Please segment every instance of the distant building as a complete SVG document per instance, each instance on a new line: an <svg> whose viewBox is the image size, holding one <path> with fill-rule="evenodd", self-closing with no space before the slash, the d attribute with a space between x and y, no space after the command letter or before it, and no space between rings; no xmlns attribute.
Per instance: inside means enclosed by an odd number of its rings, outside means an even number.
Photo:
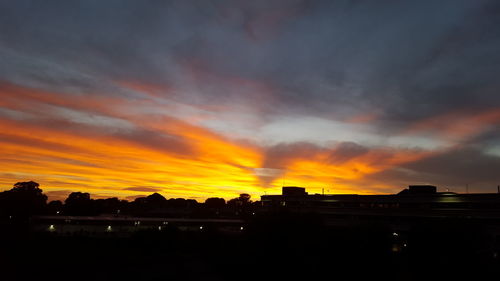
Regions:
<svg viewBox="0 0 500 281"><path fill-rule="evenodd" d="M263 211L270 211L285 208L290 211L301 212L313 212L333 216L365 216L369 217L380 216L403 217L456 217L500 219L500 194L496 193L468 194L461 194L450 192L437 192L436 186L426 185L411 185L397 194L387 195L327 194L309 194L302 187L283 187L283 195L267 195L261 196Z"/></svg>
<svg viewBox="0 0 500 281"><path fill-rule="evenodd" d="M387 195L373 195L339 194L335 195L309 194L302 188L294 187L290 189L284 186L282 195L267 195L261 196L262 207L260 211L264 214L277 213L315 214L320 218L324 226L338 229L363 227L384 229L391 234L394 241L392 248L392 252L402 252L408 245L409 237L413 230L425 225L444 226L454 224L480 226L484 234L483 238L487 249L493 249L494 253L500 252L500 193L474 194L459 194L451 192L437 192L436 186L426 185L412 185L397 194Z"/></svg>
<svg viewBox="0 0 500 281"><path fill-rule="evenodd" d="M283 187L282 188L282 194L285 196L301 196L306 195L308 194L303 187L289 186L285 186Z"/></svg>
<svg viewBox="0 0 500 281"><path fill-rule="evenodd" d="M405 189L401 191L398 195L407 194L413 194L411 195L420 194L437 194L437 190L436 186L428 185L410 185L408 189Z"/></svg>

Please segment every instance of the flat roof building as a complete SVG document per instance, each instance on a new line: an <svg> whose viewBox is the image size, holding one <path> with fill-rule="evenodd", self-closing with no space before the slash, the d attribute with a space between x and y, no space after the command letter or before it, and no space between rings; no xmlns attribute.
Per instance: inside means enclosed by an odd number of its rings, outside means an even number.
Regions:
<svg viewBox="0 0 500 281"><path fill-rule="evenodd" d="M306 192L304 187L288 186L283 186L282 189L282 195L285 196L301 196L309 194Z"/></svg>
<svg viewBox="0 0 500 281"><path fill-rule="evenodd" d="M283 195L265 195L260 197L264 211L271 211L275 209L285 208L290 211L303 212L313 212L323 214L351 214L373 216L382 215L387 216L454 217L463 217L500 218L500 194L494 193L461 194L450 192L437 192L436 186L428 185L411 185L397 194L383 195L332 194L308 194L303 187L283 187Z"/></svg>

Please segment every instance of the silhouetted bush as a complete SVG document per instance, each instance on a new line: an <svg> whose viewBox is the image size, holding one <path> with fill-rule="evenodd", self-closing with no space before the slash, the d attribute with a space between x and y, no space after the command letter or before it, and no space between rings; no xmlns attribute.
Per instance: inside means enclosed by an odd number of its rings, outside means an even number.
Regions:
<svg viewBox="0 0 500 281"><path fill-rule="evenodd" d="M31 215L41 214L45 211L46 205L47 197L39 187L39 184L33 181L16 183L12 189L0 193L0 212L5 216L21 217L25 218Z"/></svg>
<svg viewBox="0 0 500 281"><path fill-rule="evenodd" d="M99 213L94 202L90 197L89 193L76 192L72 192L65 201L64 209L64 213L68 215L95 215Z"/></svg>

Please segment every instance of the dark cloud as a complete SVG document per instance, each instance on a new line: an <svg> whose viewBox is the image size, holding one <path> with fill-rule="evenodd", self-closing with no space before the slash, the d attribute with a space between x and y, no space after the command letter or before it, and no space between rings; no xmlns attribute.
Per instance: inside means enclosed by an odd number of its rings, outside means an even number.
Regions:
<svg viewBox="0 0 500 281"><path fill-rule="evenodd" d="M299 142L297 143L282 143L269 147L265 153L265 157L262 165L264 168L279 169L284 169L288 163L295 159L306 158L308 157L311 158L325 149L311 143L303 142Z"/></svg>
<svg viewBox="0 0 500 281"><path fill-rule="evenodd" d="M465 141L464 144L470 147L474 147L479 150L497 147L500 143L500 124L493 124L484 130L479 134Z"/></svg>
<svg viewBox="0 0 500 281"><path fill-rule="evenodd" d="M301 159L310 160L314 159L319 155L325 155L325 161L335 165L339 165L354 158L365 154L369 152L371 149L353 142L341 142L328 147L319 146L315 144L307 142L295 142L293 143L282 143L269 147L265 152L265 157L262 166L266 168L283 169L290 162L297 159Z"/></svg>
<svg viewBox="0 0 500 281"><path fill-rule="evenodd" d="M162 190L162 188L154 187L130 187L128 188L124 188L123 190L137 191L144 192L157 192Z"/></svg>
<svg viewBox="0 0 500 281"><path fill-rule="evenodd" d="M500 43L498 33L500 4L493 1L376 1L255 1L251 3L228 1L198 2L176 1L87 1L69 3L64 1L14 1L1 4L0 55L4 66L0 71L0 75L16 80L60 88L64 85L87 89L104 87L104 80L136 80L162 85L171 85L184 90L180 98L192 102L220 104L226 102L228 96L235 95L229 102L246 101L249 94L232 84L221 83L220 79L235 77L272 85L274 92L268 93L270 106L263 109L269 114L303 114L341 118L367 110L379 113L383 128L399 127L414 120L459 107L474 106L479 109L500 105L499 95L493 95L499 88L496 76L500 63L497 53ZM210 75L193 77L185 67L193 62L206 68Z"/></svg>
<svg viewBox="0 0 500 281"><path fill-rule="evenodd" d="M369 148L365 147L353 142L340 142L335 148L329 155L329 160L333 163L337 164L341 164L351 159L365 154L371 150Z"/></svg>
<svg viewBox="0 0 500 281"><path fill-rule="evenodd" d="M486 154L477 148L471 147L466 148L458 148L417 161L401 165L392 169L386 170L369 176L368 179L374 180L380 182L391 183L396 186L405 186L409 184L434 184L438 186L443 190L448 187L457 192L464 192L468 183L471 192L495 192L496 186L500 184L500 175L497 168L500 167L500 156Z"/></svg>
<svg viewBox="0 0 500 281"><path fill-rule="evenodd" d="M194 154L194 149L190 145L187 140L175 135L171 135L164 133L163 134L153 131L142 129L138 129L133 131L125 131L121 133L117 133L112 136L119 138L117 139L128 141L136 145L148 148L154 150L162 151L166 153L175 154L179 156L187 157Z"/></svg>
<svg viewBox="0 0 500 281"><path fill-rule="evenodd" d="M125 200L130 201L134 201L135 199L145 197L149 195L145 194L143 195L139 195L127 196L126 195Z"/></svg>

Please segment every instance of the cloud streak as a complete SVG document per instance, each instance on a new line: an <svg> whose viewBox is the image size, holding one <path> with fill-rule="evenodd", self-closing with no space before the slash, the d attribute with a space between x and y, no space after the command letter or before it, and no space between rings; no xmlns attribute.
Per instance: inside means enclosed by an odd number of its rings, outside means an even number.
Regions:
<svg viewBox="0 0 500 281"><path fill-rule="evenodd" d="M1 185L5 190L17 180L34 179L55 196L74 190L87 190L98 196L112 195L127 198L147 187L153 187L168 197L188 197L200 199L213 196L232 197L243 191L256 196L266 191L277 192L282 183L309 186L312 192L319 192L324 186L343 193L397 192L402 186L417 181L453 186L466 182L486 188L497 180L488 167L499 158L498 135L500 99L497 74L500 70L499 4L494 1L304 1L215 1L194 3L189 1L82 1L77 4L60 1L20 1L0 3L0 144ZM447 166L471 173L457 172L454 179ZM474 163L460 160L464 158L474 159Z"/></svg>

